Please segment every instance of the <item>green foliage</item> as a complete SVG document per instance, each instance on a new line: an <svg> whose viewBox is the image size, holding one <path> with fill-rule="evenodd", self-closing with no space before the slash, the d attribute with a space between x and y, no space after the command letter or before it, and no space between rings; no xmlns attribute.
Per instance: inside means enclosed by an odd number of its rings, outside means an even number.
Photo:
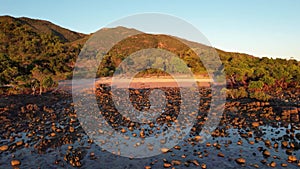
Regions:
<svg viewBox="0 0 300 169"><path fill-rule="evenodd" d="M261 90L263 88L264 84L262 81L251 81L248 86L249 89L252 90Z"/></svg>
<svg viewBox="0 0 300 169"><path fill-rule="evenodd" d="M246 88L240 87L237 89L227 89L226 93L227 97L229 97L233 99L246 98L248 97L248 92L244 89Z"/></svg>
<svg viewBox="0 0 300 169"><path fill-rule="evenodd" d="M48 89L50 89L57 86L57 83L50 77L52 76L47 76L42 80L42 84L43 88Z"/></svg>
<svg viewBox="0 0 300 169"><path fill-rule="evenodd" d="M251 92L250 94L250 98L252 98L262 101L268 101L271 97L267 94L263 92L259 91L254 91L256 92Z"/></svg>

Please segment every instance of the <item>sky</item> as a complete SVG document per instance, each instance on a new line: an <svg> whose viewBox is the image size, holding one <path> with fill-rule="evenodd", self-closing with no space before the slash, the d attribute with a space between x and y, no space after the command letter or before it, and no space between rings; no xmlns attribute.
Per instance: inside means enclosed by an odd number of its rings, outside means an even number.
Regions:
<svg viewBox="0 0 300 169"><path fill-rule="evenodd" d="M178 0L111 0L104 1L94 0L53 0L49 1L31 0L0 0L0 15L8 15L18 17L27 17L47 20L65 28L75 31L85 33L91 33L96 31L110 23L124 17L136 14L148 12L155 12L173 15L182 19L190 23L198 29L208 39L212 46L227 51L245 53L260 57L269 57L292 58L300 60L300 0L251 0L247 1L233 0L192 0L188 1Z"/></svg>

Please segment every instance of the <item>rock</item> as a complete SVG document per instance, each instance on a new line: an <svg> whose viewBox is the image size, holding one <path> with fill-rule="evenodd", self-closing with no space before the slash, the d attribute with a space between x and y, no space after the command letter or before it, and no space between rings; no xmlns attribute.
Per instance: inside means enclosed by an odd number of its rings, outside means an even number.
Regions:
<svg viewBox="0 0 300 169"><path fill-rule="evenodd" d="M70 126L69 129L69 130L72 134L75 130L74 127Z"/></svg>
<svg viewBox="0 0 300 169"><path fill-rule="evenodd" d="M265 157L269 157L271 155L269 151L268 150L264 150L263 153L263 154Z"/></svg>
<svg viewBox="0 0 300 169"><path fill-rule="evenodd" d="M196 135L194 139L196 140L194 141L199 141L203 138L202 137L198 135L197 136Z"/></svg>
<svg viewBox="0 0 300 169"><path fill-rule="evenodd" d="M292 163L295 162L297 162L297 157L295 156L290 156L292 155L288 156L288 161Z"/></svg>
<svg viewBox="0 0 300 169"><path fill-rule="evenodd" d="M17 166L21 164L22 163L18 160L12 160L11 163L12 166Z"/></svg>
<svg viewBox="0 0 300 169"><path fill-rule="evenodd" d="M0 147L0 151L4 151L8 150L9 146L8 145L4 145Z"/></svg>
<svg viewBox="0 0 300 169"><path fill-rule="evenodd" d="M246 162L247 161L243 158L237 158L235 161L239 164L245 164Z"/></svg>
<svg viewBox="0 0 300 169"><path fill-rule="evenodd" d="M19 146L23 145L24 141L23 143L23 140L16 142L16 145Z"/></svg>
<svg viewBox="0 0 300 169"><path fill-rule="evenodd" d="M285 163L282 163L281 165L282 167L286 167L289 166Z"/></svg>
<svg viewBox="0 0 300 169"><path fill-rule="evenodd" d="M145 169L151 169L151 166L145 166Z"/></svg>
<svg viewBox="0 0 300 169"><path fill-rule="evenodd" d="M282 147L286 148L288 146L288 142L286 141L282 141Z"/></svg>
<svg viewBox="0 0 300 169"><path fill-rule="evenodd" d="M224 157L225 155L223 153L219 152L218 155L220 157Z"/></svg>
<svg viewBox="0 0 300 169"><path fill-rule="evenodd" d="M172 166L170 163L164 163L164 168L168 168Z"/></svg>
<svg viewBox="0 0 300 169"><path fill-rule="evenodd" d="M201 163L201 168L204 169L208 168L207 167L205 163L203 163L202 165Z"/></svg>
<svg viewBox="0 0 300 169"><path fill-rule="evenodd" d="M175 148L173 149L180 150L181 150L181 147L177 145L173 147Z"/></svg>
<svg viewBox="0 0 300 169"><path fill-rule="evenodd" d="M51 137L55 137L56 136L56 132L55 134L54 132L50 134Z"/></svg>
<svg viewBox="0 0 300 169"><path fill-rule="evenodd" d="M179 160L173 160L171 161L172 165L180 165L181 163L181 161Z"/></svg>
<svg viewBox="0 0 300 169"><path fill-rule="evenodd" d="M276 167L276 162L272 161L270 164L270 167L274 167L272 168Z"/></svg>
<svg viewBox="0 0 300 169"><path fill-rule="evenodd" d="M265 142L265 146L270 147L271 146L271 142L272 141L268 140L263 141Z"/></svg>
<svg viewBox="0 0 300 169"><path fill-rule="evenodd" d="M259 127L260 126L259 122L253 122L252 125L254 127Z"/></svg>
<svg viewBox="0 0 300 169"><path fill-rule="evenodd" d="M195 166L199 166L200 165L198 161L197 160L193 160L191 161Z"/></svg>
<svg viewBox="0 0 300 169"><path fill-rule="evenodd" d="M169 149L167 148L161 148L161 152L165 153L169 151Z"/></svg>
<svg viewBox="0 0 300 169"><path fill-rule="evenodd" d="M253 141L249 141L249 144L254 145L256 143Z"/></svg>

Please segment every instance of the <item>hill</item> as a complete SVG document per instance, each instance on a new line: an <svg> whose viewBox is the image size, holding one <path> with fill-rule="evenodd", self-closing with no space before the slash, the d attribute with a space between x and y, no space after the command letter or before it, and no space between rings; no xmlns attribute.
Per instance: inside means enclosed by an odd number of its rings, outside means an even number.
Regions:
<svg viewBox="0 0 300 169"><path fill-rule="evenodd" d="M54 86L58 80L69 79L72 77L72 73L76 59L83 46L91 36L69 30L56 25L50 22L46 21L27 18L16 18L8 16L0 16L0 85L5 93L9 91L13 93L36 92L38 88L41 93ZM228 87L232 89L231 97L239 97L244 94L240 92L242 88L248 91L253 91L257 93L274 89L281 90L288 87L297 87L300 83L300 62L295 60L260 58L246 54L226 52L218 49L216 49L224 66L228 81ZM117 38L122 35L135 35L123 40L112 48L106 55L103 64L99 65L98 76L111 76L120 62L130 54L141 49L148 48L161 48L176 53L181 59L185 61L195 74L206 74L206 71L198 57L185 45L179 42L178 38L167 35L156 35L143 33L137 30L123 27L118 27L114 28L106 28L107 34L112 37ZM204 49L208 47L198 43L184 40L187 44L191 44L194 48L200 48ZM162 74L164 72L149 70L142 73L142 75L153 74ZM109 42L110 39L101 39L96 43Z"/></svg>

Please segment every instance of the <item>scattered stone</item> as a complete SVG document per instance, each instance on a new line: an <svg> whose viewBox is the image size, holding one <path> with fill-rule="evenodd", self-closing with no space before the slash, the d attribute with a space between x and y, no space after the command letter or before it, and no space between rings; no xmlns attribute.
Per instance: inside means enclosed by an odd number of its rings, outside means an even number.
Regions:
<svg viewBox="0 0 300 169"><path fill-rule="evenodd" d="M246 162L247 161L243 158L237 158L235 161L239 164L245 164Z"/></svg>
<svg viewBox="0 0 300 169"><path fill-rule="evenodd" d="M175 148L173 149L180 150L181 148L181 147L177 145L173 147Z"/></svg>
<svg viewBox="0 0 300 169"><path fill-rule="evenodd" d="M270 147L271 146L271 142L272 141L268 140L263 141L265 142L265 146Z"/></svg>
<svg viewBox="0 0 300 169"><path fill-rule="evenodd" d="M254 127L259 127L260 126L259 122L253 122L252 125Z"/></svg>
<svg viewBox="0 0 300 169"><path fill-rule="evenodd" d="M269 157L271 155L269 151L268 150L264 150L263 153L263 154L265 157Z"/></svg>
<svg viewBox="0 0 300 169"><path fill-rule="evenodd" d="M4 145L0 147L0 151L4 151L8 150L9 146L8 145Z"/></svg>
<svg viewBox="0 0 300 169"><path fill-rule="evenodd" d="M197 160L193 160L191 161L195 166L199 166L200 165L198 161Z"/></svg>
<svg viewBox="0 0 300 169"><path fill-rule="evenodd" d="M223 153L219 152L218 155L220 157L224 157L225 155Z"/></svg>
<svg viewBox="0 0 300 169"><path fill-rule="evenodd" d="M282 141L282 147L286 148L288 146L288 142L286 141Z"/></svg>
<svg viewBox="0 0 300 169"><path fill-rule="evenodd" d="M168 168L172 166L170 163L164 163L164 168Z"/></svg>
<svg viewBox="0 0 300 169"><path fill-rule="evenodd" d="M194 141L199 141L203 138L202 137L198 135L197 136L196 135L194 139L196 140Z"/></svg>
<svg viewBox="0 0 300 169"><path fill-rule="evenodd" d="M276 162L272 161L269 165L271 166L269 167L274 167L272 168L276 167Z"/></svg>
<svg viewBox="0 0 300 169"><path fill-rule="evenodd" d="M21 164L22 163L18 160L12 160L11 163L12 166L17 166Z"/></svg>
<svg viewBox="0 0 300 169"><path fill-rule="evenodd" d="M169 149L167 148L161 148L161 152L165 153L169 151Z"/></svg>
<svg viewBox="0 0 300 169"><path fill-rule="evenodd" d="M172 165L180 165L181 163L181 161L179 160L173 160L171 161Z"/></svg>
<svg viewBox="0 0 300 169"><path fill-rule="evenodd" d="M295 156L290 156L292 155L288 156L288 161L292 163L295 162L297 162L297 157Z"/></svg>
<svg viewBox="0 0 300 169"><path fill-rule="evenodd" d="M72 134L75 130L74 127L70 126L69 130Z"/></svg>
<svg viewBox="0 0 300 169"><path fill-rule="evenodd" d="M126 129L124 128L122 128L121 131L122 133L126 133Z"/></svg>

